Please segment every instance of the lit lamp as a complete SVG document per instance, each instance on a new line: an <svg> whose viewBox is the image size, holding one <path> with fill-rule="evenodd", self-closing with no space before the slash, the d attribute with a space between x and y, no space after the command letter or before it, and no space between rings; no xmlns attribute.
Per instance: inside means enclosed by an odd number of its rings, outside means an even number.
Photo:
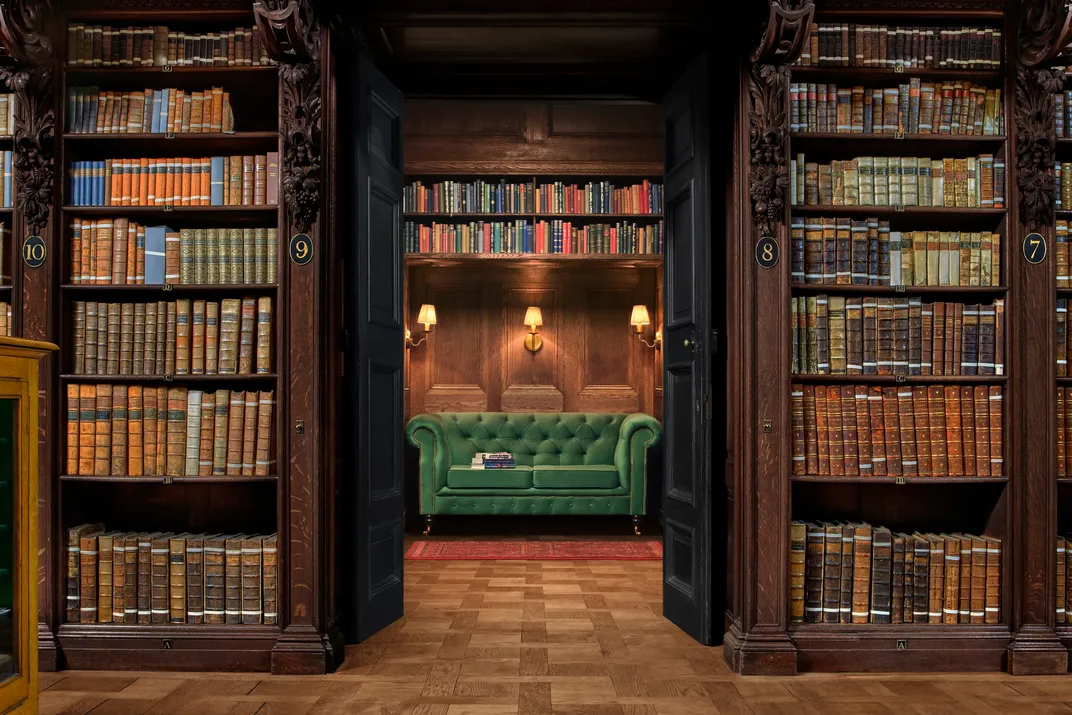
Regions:
<svg viewBox="0 0 1072 715"><path fill-rule="evenodd" d="M543 340L537 333L537 328L543 325L541 309L538 307L528 307L525 315L524 322L529 328L529 333L526 337L524 342L525 348L534 353L542 349Z"/></svg>
<svg viewBox="0 0 1072 715"><path fill-rule="evenodd" d="M435 306L431 304L422 304L418 316L417 322L424 326L425 337L415 342L412 339L410 329L405 329L405 343L407 348L415 347L425 342L428 334L431 330L431 326L435 325L437 322Z"/></svg>
<svg viewBox="0 0 1072 715"><path fill-rule="evenodd" d="M643 328L651 323L650 317L647 309L645 305L633 305L630 324L635 327L638 339L642 343L650 348L659 349L661 342L661 331L656 330L654 342L649 343L642 338Z"/></svg>

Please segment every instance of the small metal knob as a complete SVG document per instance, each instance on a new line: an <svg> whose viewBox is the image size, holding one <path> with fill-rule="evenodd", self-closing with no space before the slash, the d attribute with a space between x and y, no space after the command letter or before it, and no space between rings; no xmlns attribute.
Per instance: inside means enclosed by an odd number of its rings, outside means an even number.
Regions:
<svg viewBox="0 0 1072 715"><path fill-rule="evenodd" d="M683 342L683 346L686 348L690 348L693 346L693 342L689 338L685 338Z"/></svg>

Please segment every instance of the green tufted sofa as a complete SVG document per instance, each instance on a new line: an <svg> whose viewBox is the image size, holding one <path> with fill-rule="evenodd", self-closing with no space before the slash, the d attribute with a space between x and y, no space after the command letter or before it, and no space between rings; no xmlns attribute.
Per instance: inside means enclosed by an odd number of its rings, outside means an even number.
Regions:
<svg viewBox="0 0 1072 715"><path fill-rule="evenodd" d="M658 422L648 414L594 413L516 413L480 412L462 413L418 414L411 419L405 431L410 444L420 449L420 513L425 516L429 533L432 515L633 515L635 526L646 512L647 450L660 442L662 430ZM512 452L518 467L499 471L472 469L469 464L477 452Z"/></svg>

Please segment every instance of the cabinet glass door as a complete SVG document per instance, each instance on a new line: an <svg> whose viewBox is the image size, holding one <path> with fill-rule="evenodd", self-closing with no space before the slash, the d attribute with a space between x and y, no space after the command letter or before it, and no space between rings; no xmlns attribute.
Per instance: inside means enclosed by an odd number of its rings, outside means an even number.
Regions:
<svg viewBox="0 0 1072 715"><path fill-rule="evenodd" d="M16 418L18 405L17 400L0 398L0 682L6 681L19 673L18 621L17 614L18 604L16 583L17 551L17 519L16 476L18 472L16 449Z"/></svg>

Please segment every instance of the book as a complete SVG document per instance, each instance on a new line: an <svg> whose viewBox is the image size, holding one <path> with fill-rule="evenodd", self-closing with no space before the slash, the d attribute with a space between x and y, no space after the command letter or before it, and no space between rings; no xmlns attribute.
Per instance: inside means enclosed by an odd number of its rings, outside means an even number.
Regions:
<svg viewBox="0 0 1072 715"><path fill-rule="evenodd" d="M201 33L173 30L165 26L130 26L123 29L83 23L69 23L67 32L68 52L66 60L68 67L109 67L132 66L136 67L209 66L269 66L275 63L268 58L266 49L256 29L239 27L230 30Z"/></svg>

